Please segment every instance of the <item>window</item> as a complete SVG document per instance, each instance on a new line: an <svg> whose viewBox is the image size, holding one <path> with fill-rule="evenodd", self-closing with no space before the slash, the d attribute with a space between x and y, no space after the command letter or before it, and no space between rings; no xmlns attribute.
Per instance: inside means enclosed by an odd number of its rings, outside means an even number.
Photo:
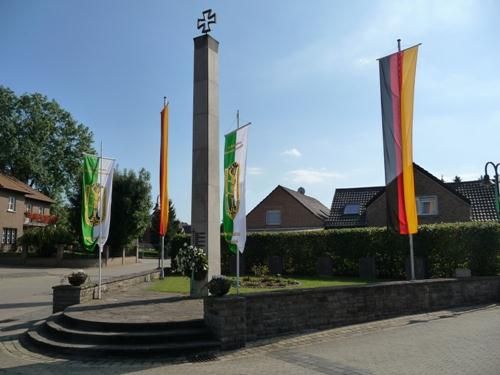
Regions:
<svg viewBox="0 0 500 375"><path fill-rule="evenodd" d="M15 212L16 210L16 198L10 195L8 204L8 208L7 210L11 212Z"/></svg>
<svg viewBox="0 0 500 375"><path fill-rule="evenodd" d="M17 241L17 229L13 228L3 228L2 244L8 244L15 245Z"/></svg>
<svg viewBox="0 0 500 375"><path fill-rule="evenodd" d="M269 225L280 225L281 223L281 211L279 210L270 210L266 212L266 224Z"/></svg>
<svg viewBox="0 0 500 375"><path fill-rule="evenodd" d="M344 208L344 212L342 212L346 215L355 215L353 214L359 215L360 211L360 205L358 204L347 204Z"/></svg>
<svg viewBox="0 0 500 375"><path fill-rule="evenodd" d="M31 203L27 203L26 206L26 212L27 212L31 213L32 211L32 205Z"/></svg>
<svg viewBox="0 0 500 375"><path fill-rule="evenodd" d="M39 214L43 215L45 210L44 207L40 206L39 209Z"/></svg>
<svg viewBox="0 0 500 375"><path fill-rule="evenodd" d="M437 215L438 213L438 205L437 196L421 196L416 198L417 208L417 212L419 216L426 216Z"/></svg>

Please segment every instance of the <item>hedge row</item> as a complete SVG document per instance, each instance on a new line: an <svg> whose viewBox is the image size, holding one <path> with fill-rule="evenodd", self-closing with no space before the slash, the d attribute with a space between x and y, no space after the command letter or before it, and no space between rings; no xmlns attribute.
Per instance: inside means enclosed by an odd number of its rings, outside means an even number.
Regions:
<svg viewBox="0 0 500 375"><path fill-rule="evenodd" d="M334 266L334 274L354 276L358 274L358 263L360 258L369 256L375 258L380 278L400 279L405 277L404 265L409 253L408 237L392 233L383 228L356 228L303 232L272 232L250 233L247 238L244 256L247 272L255 264L267 264L269 257L277 255L283 258L284 274L309 275L315 274L316 258L327 255L332 258ZM445 224L422 225L414 238L415 256L423 258L427 265L427 270L430 277L448 277L453 276L455 268L469 267L474 275L496 275L500 270L500 225L496 223L452 223ZM221 251L222 273L228 274L230 257L225 241L221 238ZM182 235L174 238L171 243L170 254L173 258L184 242L189 243L189 235Z"/></svg>

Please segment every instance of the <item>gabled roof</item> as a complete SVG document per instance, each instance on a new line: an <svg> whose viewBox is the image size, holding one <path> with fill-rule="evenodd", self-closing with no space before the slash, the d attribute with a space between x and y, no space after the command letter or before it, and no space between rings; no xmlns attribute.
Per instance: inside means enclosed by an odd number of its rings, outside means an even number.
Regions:
<svg viewBox="0 0 500 375"><path fill-rule="evenodd" d="M470 204L471 203L468 198L456 190L447 183L439 179L423 168L417 164L413 163L414 168L432 180L437 184L441 186L448 191L456 196L460 199ZM386 191L384 186L383 189L368 202L367 201L366 206L368 206Z"/></svg>
<svg viewBox="0 0 500 375"><path fill-rule="evenodd" d="M385 186L376 186L374 187L350 188L336 189L331 208L329 217L325 224L326 228L345 227L353 227L366 226L366 208L385 192ZM414 163L415 168L441 186L449 191L462 200L470 204L471 209L470 218L471 221L493 221L497 220L495 205L495 198L494 185L486 185L479 181L467 181L459 183L447 183L440 180L418 165ZM344 207L349 204L360 204L360 213L355 215L344 215Z"/></svg>
<svg viewBox="0 0 500 375"><path fill-rule="evenodd" d="M326 220L329 216L330 210L320 202L314 198L285 187L278 185L278 188L281 188L287 192L314 215L322 220Z"/></svg>
<svg viewBox="0 0 500 375"><path fill-rule="evenodd" d="M454 189L469 200L471 205L471 221L493 221L497 220L495 205L495 193L493 184L486 185L481 181L464 181L466 182L454 183L446 183L449 187Z"/></svg>
<svg viewBox="0 0 500 375"><path fill-rule="evenodd" d="M22 194L27 198L35 200L42 201L50 203L54 203L54 201L50 198L26 184L11 176L3 175L5 174L0 174L0 188L4 189L18 192Z"/></svg>
<svg viewBox="0 0 500 375"><path fill-rule="evenodd" d="M334 228L351 227L366 226L366 209L367 203L371 201L373 197L384 191L386 187L380 186L376 186L374 187L350 188L336 189L331 208L329 217L325 223L326 228ZM360 204L360 210L359 214L344 215L344 207L349 204Z"/></svg>

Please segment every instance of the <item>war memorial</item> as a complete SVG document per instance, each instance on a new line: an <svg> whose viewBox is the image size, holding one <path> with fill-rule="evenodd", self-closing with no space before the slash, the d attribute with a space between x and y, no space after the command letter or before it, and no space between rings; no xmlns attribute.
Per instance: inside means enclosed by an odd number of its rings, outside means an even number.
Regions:
<svg viewBox="0 0 500 375"><path fill-rule="evenodd" d="M321 343L339 337L348 340L357 335L364 339L366 332L386 331L396 337L395 328L407 328L398 346L404 349L419 325L427 333L422 345L437 353L447 345L468 355L467 345L481 351L487 351L471 337L466 337L462 348L455 344L460 338L452 333L450 342L436 344L426 341L433 333L427 326L445 318L451 325L470 312L494 314L500 301L500 276L459 274L454 277L430 277L425 273L423 260L414 251L414 238L418 230L414 188L411 132L413 108L413 91L418 45L402 50L398 39L398 51L379 60L383 127L388 225L402 238L408 251L398 260L406 279L376 279L375 255L361 256L353 267L373 281L360 285L332 286L240 293L240 258L247 234L236 228L238 220L245 220L244 189L244 167L236 154L241 147L236 136L225 143L232 146L232 155L225 149L224 164L221 169L219 113L219 74L219 48L223 54L223 44L209 34L216 21L216 14L210 9L203 12L197 25L202 34L194 38L193 69L191 223L190 245L203 250L207 260L207 268L196 279L192 270L189 295L151 291L144 287L154 281L170 277L163 264L163 244L160 268L125 276L109 277L102 280L99 267L99 284L53 285L52 316L28 325L18 342L9 337L0 341L0 349L11 347L12 356L18 355L23 360L42 363L18 371L49 373L61 362L60 371L72 373L72 366L92 374L101 370L94 362L113 367L109 372L118 373L147 370L163 372L161 366L186 365L175 369L179 373L191 373L192 365L202 372L212 366L220 366L213 373L287 373L293 365L298 373L347 374L371 374L352 364L344 364L341 358L322 358ZM236 260L237 293L217 295L209 292L208 283L223 274L221 240L232 252L232 261ZM343 355L356 363L362 357L355 347L345 344ZM386 343L366 340L361 346L367 355ZM296 348L300 345L316 345L305 354ZM497 368L486 368L476 373L494 374ZM485 327L483 333L488 342L496 342L494 335L488 336ZM393 352L388 349L383 361L390 363ZM275 262L281 273L283 260L276 255ZM468 321L470 332L482 324ZM324 265L319 257L316 261L316 269L325 269ZM328 257L327 268L331 276L333 260ZM232 363L234 368L224 370L224 363ZM344 343L335 340L340 351ZM248 366L240 369L237 360ZM221 190L221 174L225 183Z"/></svg>

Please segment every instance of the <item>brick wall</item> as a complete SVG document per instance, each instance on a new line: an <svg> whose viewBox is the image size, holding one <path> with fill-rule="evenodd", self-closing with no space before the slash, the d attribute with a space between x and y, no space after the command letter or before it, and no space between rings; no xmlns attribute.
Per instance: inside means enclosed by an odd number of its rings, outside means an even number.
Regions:
<svg viewBox="0 0 500 375"><path fill-rule="evenodd" d="M267 230L301 229L323 228L323 221L314 215L281 187L278 187L272 192L251 211L247 216L247 227L248 231ZM277 210L281 211L281 225L266 225L266 212L269 210Z"/></svg>
<svg viewBox="0 0 500 375"><path fill-rule="evenodd" d="M206 298L204 302L205 323L226 348L241 346L247 341L289 333L303 332L312 329L324 329L405 315L439 310L459 306L500 302L500 277L482 277L466 279L435 279L431 280L391 282L359 286L331 287L250 294L240 297Z"/></svg>
<svg viewBox="0 0 500 375"><path fill-rule="evenodd" d="M438 206L438 214L434 216L419 216L418 219L419 224L426 224L448 222L461 222L470 221L470 205L426 175L421 172L416 168L414 168L415 188L415 192L416 196L437 196ZM386 226L386 196L384 192L382 195L368 206L366 210L367 226Z"/></svg>

